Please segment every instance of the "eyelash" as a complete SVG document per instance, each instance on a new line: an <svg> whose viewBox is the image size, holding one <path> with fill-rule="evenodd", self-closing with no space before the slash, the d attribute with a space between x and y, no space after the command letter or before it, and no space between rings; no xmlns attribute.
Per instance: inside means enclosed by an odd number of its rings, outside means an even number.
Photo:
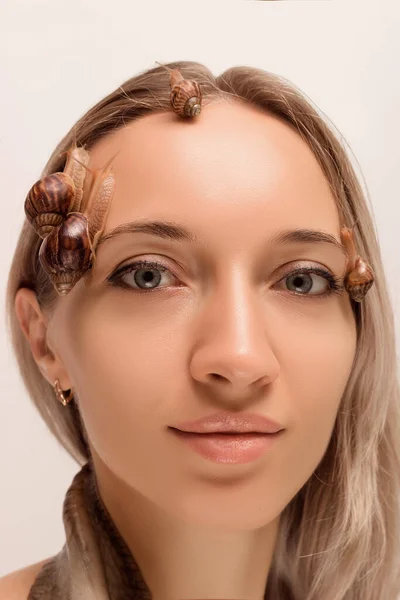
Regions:
<svg viewBox="0 0 400 600"><path fill-rule="evenodd" d="M341 295L344 289L342 280L326 270L320 268L304 267L300 267L291 271L278 281L278 283L292 275L313 273L325 278L329 285L328 290L320 294L306 294L289 291L289 293L295 296L305 297L319 299L324 299L334 294ZM170 272L170 270L161 263L154 261L144 261L144 260L127 264L113 272L106 280L112 285L138 293L150 293L163 288L136 289L122 282L122 276L127 273L132 273L142 268L150 269L156 269L162 272Z"/></svg>

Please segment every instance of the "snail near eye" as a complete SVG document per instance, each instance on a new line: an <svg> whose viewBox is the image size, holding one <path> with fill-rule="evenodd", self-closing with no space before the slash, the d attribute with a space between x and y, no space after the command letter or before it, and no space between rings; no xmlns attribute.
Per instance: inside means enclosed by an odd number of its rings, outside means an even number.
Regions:
<svg viewBox="0 0 400 600"><path fill-rule="evenodd" d="M356 260L356 266L348 275L345 281L345 288L354 301L361 302L364 298L366 294L373 284L374 282L374 276L371 268L368 263L358 256Z"/></svg>
<svg viewBox="0 0 400 600"><path fill-rule="evenodd" d="M89 234L89 226L87 217L83 213L71 212L59 228L54 228L42 243L39 253L39 258L43 268L49 275L59 295L65 295L73 288L76 283L88 270L92 265L92 245Z"/></svg>
<svg viewBox="0 0 400 600"><path fill-rule="evenodd" d="M362 258L357 253L352 229L344 226L341 230L341 238L346 250L349 260L344 283L345 288L349 295L354 301L361 302L374 283L374 274L370 265Z"/></svg>

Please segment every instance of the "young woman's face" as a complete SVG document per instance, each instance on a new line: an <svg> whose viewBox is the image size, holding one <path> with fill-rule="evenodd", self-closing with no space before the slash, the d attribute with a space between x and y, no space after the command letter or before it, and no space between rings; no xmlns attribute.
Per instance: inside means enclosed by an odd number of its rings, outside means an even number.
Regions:
<svg viewBox="0 0 400 600"><path fill-rule="evenodd" d="M48 342L62 362L66 379L75 392L94 453L117 477L165 510L192 519L250 528L260 526L277 517L312 474L328 447L340 401L351 371L356 348L356 329L349 296L329 293L329 282L319 273L295 276L292 271L300 266L321 269L342 279L346 265L345 255L332 244L299 242L283 245L270 241L281 231L302 228L323 230L340 241L340 222L333 196L315 157L300 136L288 126L250 106L222 102L204 107L199 119L183 122L172 112L147 116L99 142L91 152L90 166L99 168L121 148L114 164L116 186L104 234L125 223L142 219L173 222L189 230L196 241L172 239L144 233L125 233L98 245L96 266L89 286L82 279L67 297L61 298L49 325ZM222 409L234 412L251 411L273 418L285 429L269 451L253 462L242 464L221 464L202 458L168 429L182 421L205 416ZM141 261L159 262L165 271L151 265L121 275L113 284L107 279L122 266Z"/></svg>

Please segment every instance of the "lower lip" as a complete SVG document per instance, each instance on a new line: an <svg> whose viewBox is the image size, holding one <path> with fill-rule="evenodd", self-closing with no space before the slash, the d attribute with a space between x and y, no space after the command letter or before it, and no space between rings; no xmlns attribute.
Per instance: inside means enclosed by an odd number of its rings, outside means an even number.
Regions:
<svg viewBox="0 0 400 600"><path fill-rule="evenodd" d="M272 434L259 434L255 433L239 434L223 434L219 433L211 434L202 434L183 432L179 430L171 428L175 435L190 446L193 450L208 460L219 463L232 464L245 464L254 461L266 452L283 431Z"/></svg>

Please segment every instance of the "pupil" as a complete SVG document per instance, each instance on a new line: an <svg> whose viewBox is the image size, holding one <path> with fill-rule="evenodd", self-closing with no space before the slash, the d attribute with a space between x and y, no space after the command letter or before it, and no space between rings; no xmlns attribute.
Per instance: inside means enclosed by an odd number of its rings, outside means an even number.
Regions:
<svg viewBox="0 0 400 600"><path fill-rule="evenodd" d="M153 275L148 271L146 271L144 277L145 280L147 281L151 281L153 279Z"/></svg>
<svg viewBox="0 0 400 600"><path fill-rule="evenodd" d="M148 269L143 268L136 271L134 278L136 282L139 286L141 285L147 287L154 286L158 285L161 279L161 275L159 272L157 275L157 269Z"/></svg>
<svg viewBox="0 0 400 600"><path fill-rule="evenodd" d="M300 274L298 275L294 275L292 279L291 280L293 285L297 288L303 288L302 292L303 291L307 293L308 292L309 292L312 287L312 282L311 278L306 275L308 274ZM307 289L303 290L305 285ZM309 280L307 283L307 276Z"/></svg>

